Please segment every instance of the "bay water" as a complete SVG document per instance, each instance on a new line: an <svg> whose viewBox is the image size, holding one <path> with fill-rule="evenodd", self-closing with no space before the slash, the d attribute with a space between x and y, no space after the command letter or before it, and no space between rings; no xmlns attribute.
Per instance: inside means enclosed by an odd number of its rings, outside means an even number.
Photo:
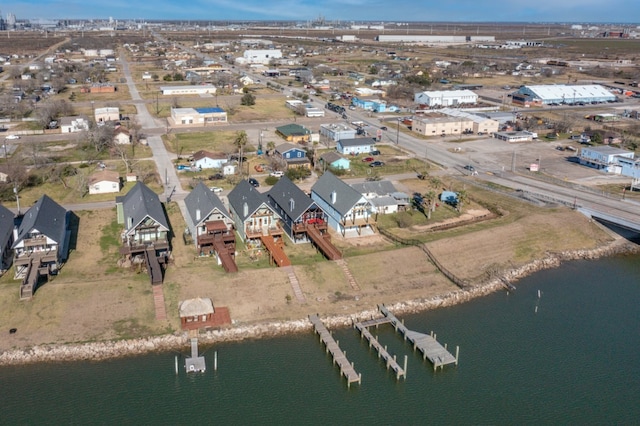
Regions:
<svg viewBox="0 0 640 426"><path fill-rule="evenodd" d="M430 363L424 360L388 325L371 330L402 365L406 354L408 358L407 378L398 380L353 329L334 330L334 335L362 377L362 385L352 384L350 389L313 333L203 347L209 370L201 374L186 374L183 366L188 350L97 362L64 362L0 368L0 424L302 424L307 425L348 424L519 424L638 424L640 420L640 256L628 256L566 263L557 269L541 271L516 283L516 292L501 291L462 305L400 317L410 329L427 333L433 330L454 354L456 345L460 346L460 363L434 372ZM218 371L213 370L214 350L218 357ZM179 356L179 374L175 374L174 359Z"/></svg>

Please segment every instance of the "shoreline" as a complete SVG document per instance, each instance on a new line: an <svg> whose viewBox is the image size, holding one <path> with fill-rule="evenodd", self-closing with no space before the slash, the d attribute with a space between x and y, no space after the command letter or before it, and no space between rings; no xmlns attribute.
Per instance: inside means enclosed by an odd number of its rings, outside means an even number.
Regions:
<svg viewBox="0 0 640 426"><path fill-rule="evenodd" d="M173 334L126 340L106 341L77 344L54 344L38 345L30 348L9 350L0 354L0 366L21 365L46 362L96 361L148 354L149 353L183 349L188 346L189 339L185 331L180 331ZM397 315L413 314L468 302L495 292L504 289L504 282L512 283L520 279L542 270L558 267L564 262L575 260L590 260L617 255L630 255L640 253L640 247L621 238L599 248L547 254L544 258L535 260L518 268L504 271L501 276L468 289L454 291L427 299L414 299L386 306ZM313 325L305 318L296 320L267 322L254 324L233 326L225 329L203 331L199 336L199 341L206 344L226 342L239 342L244 340L269 338L311 331ZM354 321L368 319L379 314L377 308L354 313L324 317L323 321L328 328L342 328L351 326Z"/></svg>

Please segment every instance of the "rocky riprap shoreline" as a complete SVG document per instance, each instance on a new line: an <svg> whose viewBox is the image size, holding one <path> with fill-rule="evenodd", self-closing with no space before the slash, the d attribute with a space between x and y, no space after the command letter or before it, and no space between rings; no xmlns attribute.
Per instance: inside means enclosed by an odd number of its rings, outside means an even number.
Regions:
<svg viewBox="0 0 640 426"><path fill-rule="evenodd" d="M0 354L0 365L12 365L45 362L82 361L97 361L112 358L139 355L157 351L166 351L186 348L189 341L186 333L127 340L95 342L82 344L60 345L40 345L27 349L6 351ZM581 259L591 259L620 254L640 253L640 246L619 241L601 248L549 254L543 258L529 263L521 267L507 271L502 276L485 283L463 290L454 291L447 294L426 299L416 299L387 306L391 312L398 315L415 313L463 303L504 288L504 282L514 282L537 271L558 267L562 262ZM210 330L200 334L199 338L202 343L218 343L278 336L311 331L312 327L307 318L290 321L279 321L249 325L241 325L219 330ZM321 318L328 328L336 328L349 327L355 322L379 316L377 308L352 314Z"/></svg>

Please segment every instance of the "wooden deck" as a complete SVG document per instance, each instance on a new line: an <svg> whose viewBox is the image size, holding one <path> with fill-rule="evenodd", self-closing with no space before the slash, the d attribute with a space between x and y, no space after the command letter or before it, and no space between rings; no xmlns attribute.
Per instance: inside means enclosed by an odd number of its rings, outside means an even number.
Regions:
<svg viewBox="0 0 640 426"><path fill-rule="evenodd" d="M443 368L445 365L452 364L458 365L458 361L459 347L456 348L456 356L454 356L436 340L436 336L429 335L410 330L399 320L383 305L378 306L380 311L389 321L394 327L396 331L398 331L404 336L405 340L409 340L413 345L414 351L417 349L421 351L423 355L423 359L428 359L433 365L434 371L439 367Z"/></svg>
<svg viewBox="0 0 640 426"><path fill-rule="evenodd" d="M279 245L275 243L273 236L269 235L261 235L260 238L266 250L268 251L271 258L277 266L281 267L286 266L290 266L291 264L283 249Z"/></svg>
<svg viewBox="0 0 640 426"><path fill-rule="evenodd" d="M223 268L227 273L233 273L238 272L238 268L234 258L229 251L225 243L222 239L219 239L214 242L214 248L219 258Z"/></svg>
<svg viewBox="0 0 640 426"><path fill-rule="evenodd" d="M323 235L320 231L315 225L311 224L306 227L307 233L308 236L323 254L330 260L337 260L342 259L342 254L331 242L328 236Z"/></svg>
<svg viewBox="0 0 640 426"><path fill-rule="evenodd" d="M350 384L356 382L361 385L361 375L356 372L352 364L348 360L345 353L340 348L317 314L309 315L309 321L313 324L315 332L319 335L321 341L324 342L327 352L332 354L333 362L339 366L341 375L344 375L347 381L348 388Z"/></svg>
<svg viewBox="0 0 640 426"><path fill-rule="evenodd" d="M162 284L163 280L163 274L162 267L156 255L156 251L154 247L148 247L145 251L145 257L147 269L149 274L152 285Z"/></svg>
<svg viewBox="0 0 640 426"><path fill-rule="evenodd" d="M390 321L382 322L378 320L372 320L360 323L355 323L354 326L360 333L361 337L365 337L369 343L369 348L373 347L378 353L378 358L381 358L385 361L387 370L390 368L396 373L396 380L403 376L406 380L406 364L407 358L405 355L405 367L403 368L397 363L395 354L393 356L387 351L386 346L384 348L366 327L376 325L387 323ZM366 322L370 325L365 325Z"/></svg>

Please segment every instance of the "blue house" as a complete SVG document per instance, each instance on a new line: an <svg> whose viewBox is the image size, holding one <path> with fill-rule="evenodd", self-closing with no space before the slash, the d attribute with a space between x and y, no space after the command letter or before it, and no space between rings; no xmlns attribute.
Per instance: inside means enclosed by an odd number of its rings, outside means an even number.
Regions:
<svg viewBox="0 0 640 426"><path fill-rule="evenodd" d="M275 149L275 154L282 159L287 163L287 167L303 167L310 168L311 164L310 160L306 156L306 150L297 145L289 143L283 143L285 144L278 145Z"/></svg>
<svg viewBox="0 0 640 426"><path fill-rule="evenodd" d="M374 140L370 138L355 138L351 139L343 139L337 142L336 148L338 152L344 155L355 155L363 153L367 154L373 150Z"/></svg>
<svg viewBox="0 0 640 426"><path fill-rule="evenodd" d="M336 169L349 170L350 168L350 160L333 151L324 153L320 157L320 162L328 168L329 167Z"/></svg>
<svg viewBox="0 0 640 426"><path fill-rule="evenodd" d="M356 97L351 98L351 104L357 107L361 108L365 110L377 112L386 112L386 101L381 100L377 99L364 99Z"/></svg>

